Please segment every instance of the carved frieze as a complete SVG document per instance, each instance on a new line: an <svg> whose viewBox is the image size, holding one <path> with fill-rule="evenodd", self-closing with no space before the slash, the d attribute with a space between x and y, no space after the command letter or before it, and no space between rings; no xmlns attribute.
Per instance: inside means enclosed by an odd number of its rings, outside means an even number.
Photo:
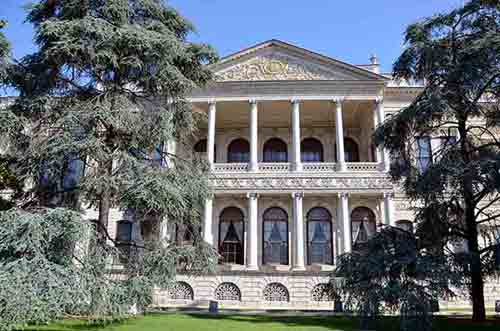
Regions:
<svg viewBox="0 0 500 331"><path fill-rule="evenodd" d="M373 176L361 177L335 177L324 175L326 176L302 177L282 177L278 176L256 177L243 177L233 176L211 178L211 186L217 191L222 192L226 192L244 190L272 191L279 190L341 190L358 191L369 190L393 190L393 185L388 177L377 177Z"/></svg>
<svg viewBox="0 0 500 331"><path fill-rule="evenodd" d="M281 80L334 80L345 79L342 74L329 71L324 69L317 65L303 61L299 59L282 54L276 53L271 53L257 56L247 61L230 67L215 74L216 81L258 81Z"/></svg>

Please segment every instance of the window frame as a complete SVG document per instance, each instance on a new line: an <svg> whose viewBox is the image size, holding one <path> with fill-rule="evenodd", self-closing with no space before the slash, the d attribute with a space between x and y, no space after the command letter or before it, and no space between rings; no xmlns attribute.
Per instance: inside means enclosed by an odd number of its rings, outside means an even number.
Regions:
<svg viewBox="0 0 500 331"><path fill-rule="evenodd" d="M324 222L329 224L329 228L330 232L329 235L330 257L330 261L326 263L318 263L325 265L334 265L334 257L333 234L333 219L331 214L329 210L323 207L316 206L318 207L312 207L308 212L306 216L306 237L307 259L307 264L312 266L311 255L311 249L312 239L309 234L309 227L311 223L320 222ZM327 219L312 219L310 215L316 209L320 209L326 211Z"/></svg>
<svg viewBox="0 0 500 331"><path fill-rule="evenodd" d="M239 208L234 206L230 206L223 209L219 215L218 230L218 252L221 256L219 263L222 264L226 264L245 265L245 222L244 215L243 211ZM224 243L224 239L221 235L221 225L224 223L233 223L236 222L241 222L241 236L240 240L241 250L241 256L236 256L237 252L232 254L236 255L235 262L226 262L225 260L226 256L222 250ZM223 217L224 213L231 209L237 210L241 217L242 218L237 220L235 219L224 219ZM241 264L237 261L240 260Z"/></svg>
<svg viewBox="0 0 500 331"><path fill-rule="evenodd" d="M241 138L237 138L233 140L232 140L228 146L227 149L227 163L248 163L250 160L250 144L247 139ZM247 150L242 152L240 151L237 152L231 151L231 147L238 143L242 143L246 144ZM233 156L238 155L245 155L246 153L246 157L239 157L241 158L235 157L233 159Z"/></svg>
<svg viewBox="0 0 500 331"><path fill-rule="evenodd" d="M276 262L270 262L266 261L266 253L265 255L266 247L266 243L270 241L265 241L265 227L266 223L276 222L285 223L286 252L286 257L285 261L281 261L281 252L280 255L280 260L279 265L290 265L290 252L289 229L289 216L287 212L283 208L274 206L276 207L270 207L266 209L262 215L262 265L276 264ZM273 210L278 210L282 211L285 218L283 219L266 219L266 214L270 213Z"/></svg>
<svg viewBox="0 0 500 331"><path fill-rule="evenodd" d="M275 137L266 140L263 145L263 152L262 150L263 159L262 157L263 162L268 163L285 163L289 162L288 147L288 146L285 141L279 138ZM284 150L278 151L275 149L268 148L267 145L272 143L274 142L279 143L283 148L284 146ZM275 156L280 154L284 154L285 158L284 159L280 157ZM269 152L270 154L270 158L267 157Z"/></svg>

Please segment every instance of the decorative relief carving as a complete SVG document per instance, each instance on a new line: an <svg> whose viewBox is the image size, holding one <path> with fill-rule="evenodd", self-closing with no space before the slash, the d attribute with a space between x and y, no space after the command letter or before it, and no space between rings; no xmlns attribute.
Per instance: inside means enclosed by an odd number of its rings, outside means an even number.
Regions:
<svg viewBox="0 0 500 331"><path fill-rule="evenodd" d="M279 283L270 283L264 288L263 293L264 300L271 302L288 302L289 300L289 293L286 287L283 285Z"/></svg>
<svg viewBox="0 0 500 331"><path fill-rule="evenodd" d="M214 78L218 81L256 81L279 80L334 80L342 79L339 74L333 73L317 66L283 54L269 54L257 56L246 62L233 66L226 70L216 74Z"/></svg>
<svg viewBox="0 0 500 331"><path fill-rule="evenodd" d="M239 288L235 284L227 282L225 282L220 284L217 288L215 292L215 298L216 300L225 301L241 301L241 292Z"/></svg>
<svg viewBox="0 0 500 331"><path fill-rule="evenodd" d="M168 290L169 298L176 300L192 300L194 299L194 295L193 290L191 286L185 282L179 281L181 282L175 282Z"/></svg>
<svg viewBox="0 0 500 331"><path fill-rule="evenodd" d="M231 190L234 189L246 189L267 190L278 189L282 190L287 189L338 189L361 190L371 189L384 190L392 190L393 186L389 178L383 177L364 177L342 178L335 178L324 176L326 177L313 177L309 178L305 177L299 178L293 177L239 178L218 177L210 179L211 186L217 189Z"/></svg>

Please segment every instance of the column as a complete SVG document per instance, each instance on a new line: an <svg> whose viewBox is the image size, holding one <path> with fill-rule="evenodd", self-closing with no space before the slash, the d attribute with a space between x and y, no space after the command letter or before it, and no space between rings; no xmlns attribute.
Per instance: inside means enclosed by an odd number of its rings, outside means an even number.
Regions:
<svg viewBox="0 0 500 331"><path fill-rule="evenodd" d="M394 194L392 193L384 193L384 209L385 223L386 225L395 226L396 222L394 218L394 205L393 200Z"/></svg>
<svg viewBox="0 0 500 331"><path fill-rule="evenodd" d="M258 106L256 100L250 100L250 156L249 171L258 171Z"/></svg>
<svg viewBox="0 0 500 331"><path fill-rule="evenodd" d="M337 98L333 101L335 104L335 115L336 137L336 144L337 156L338 170L342 172L346 171L347 169L345 161L344 146L343 120L342 112L342 108L343 98Z"/></svg>
<svg viewBox="0 0 500 331"><path fill-rule="evenodd" d="M293 270L305 270L305 266L304 247L304 230L303 207L303 193L292 193L293 201L293 210L294 232L294 242L292 246L294 249L294 261Z"/></svg>
<svg viewBox="0 0 500 331"><path fill-rule="evenodd" d="M216 105L215 101L210 101L209 103L208 116L208 125L207 148L207 160L211 168L213 168L214 161L215 161L214 157L215 145L215 132L216 110Z"/></svg>
<svg viewBox="0 0 500 331"><path fill-rule="evenodd" d="M300 101L293 99L292 102L292 130L293 152L293 171L302 171L301 156L300 146L301 144L300 119Z"/></svg>
<svg viewBox="0 0 500 331"><path fill-rule="evenodd" d="M381 197L377 197L377 200L378 208L380 212L380 216L381 218L378 224L377 225L377 231L380 231L388 222L386 218L385 210L385 206L383 196Z"/></svg>
<svg viewBox="0 0 500 331"><path fill-rule="evenodd" d="M376 101L376 116L378 121L377 125L381 125L384 122L385 118L385 114L383 102L383 98L377 98ZM390 159L388 151L384 149L377 153L380 153L380 157L379 159L382 164L382 167L383 171L389 171L390 169Z"/></svg>
<svg viewBox="0 0 500 331"><path fill-rule="evenodd" d="M378 102L378 98L376 101L376 105L374 108L373 114L373 118L374 130L376 130L380 123L379 121L378 110L377 112L378 106L377 107ZM380 148L374 144L373 144L376 149L375 150L375 162L380 165L382 165L382 154Z"/></svg>
<svg viewBox="0 0 500 331"><path fill-rule="evenodd" d="M258 270L258 195L255 193L250 193L247 195L248 201L249 225L248 228L248 242L247 246L248 248L247 269L252 270Z"/></svg>
<svg viewBox="0 0 500 331"><path fill-rule="evenodd" d="M338 198L339 198L340 213L343 232L343 253L348 253L352 251L352 241L351 226L349 210L348 203L348 193L340 193Z"/></svg>
<svg viewBox="0 0 500 331"><path fill-rule="evenodd" d="M333 253L333 264L337 266L337 259L340 254L341 249L340 244L339 235L338 235L340 227L339 226L338 221L341 219L337 216L335 220L332 224L332 233ZM338 204L337 206L337 215L338 213Z"/></svg>
<svg viewBox="0 0 500 331"><path fill-rule="evenodd" d="M170 238L168 223L168 217L162 217L164 218L160 221L159 228L159 235L160 243L164 246L166 247L167 246L167 242Z"/></svg>
<svg viewBox="0 0 500 331"><path fill-rule="evenodd" d="M204 212L203 229L203 240L207 243L213 246L214 245L213 238L212 228L213 210L213 197L210 197L205 200Z"/></svg>
<svg viewBox="0 0 500 331"><path fill-rule="evenodd" d="M177 142L174 140L168 140L166 144L166 150L167 156L165 157L166 161L166 166L169 168L171 168L175 167L175 162L174 158L176 154L177 150Z"/></svg>

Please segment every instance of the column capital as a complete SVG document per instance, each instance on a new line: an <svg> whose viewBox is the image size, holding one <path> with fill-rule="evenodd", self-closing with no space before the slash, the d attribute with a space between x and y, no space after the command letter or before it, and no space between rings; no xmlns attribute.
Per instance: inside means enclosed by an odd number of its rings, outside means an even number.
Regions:
<svg viewBox="0 0 500 331"><path fill-rule="evenodd" d="M257 104L258 102L256 98L250 98L249 100L248 98L248 102L251 104Z"/></svg>
<svg viewBox="0 0 500 331"><path fill-rule="evenodd" d="M301 102L302 101L298 98L294 98L296 97L292 98L291 97L290 102L293 104L300 104Z"/></svg>
<svg viewBox="0 0 500 331"><path fill-rule="evenodd" d="M341 192L337 194L338 198L347 198L351 195L349 193L345 192Z"/></svg>
<svg viewBox="0 0 500 331"><path fill-rule="evenodd" d="M383 103L384 99L382 96L379 96L374 99L376 100L374 100L376 105L379 105Z"/></svg>
<svg viewBox="0 0 500 331"><path fill-rule="evenodd" d="M292 198L296 198L301 199L304 197L304 192L295 192L291 194Z"/></svg>
<svg viewBox="0 0 500 331"><path fill-rule="evenodd" d="M209 99L207 103L210 105L215 105L217 102L215 98L213 99Z"/></svg>
<svg viewBox="0 0 500 331"><path fill-rule="evenodd" d="M394 192L384 192L383 195L384 199L387 198L393 199L395 195Z"/></svg>
<svg viewBox="0 0 500 331"><path fill-rule="evenodd" d="M250 199L257 199L261 196L257 193L247 193L247 198Z"/></svg>
<svg viewBox="0 0 500 331"><path fill-rule="evenodd" d="M341 96L336 97L332 98L332 102L338 105L338 104L342 104L345 100L345 97Z"/></svg>

